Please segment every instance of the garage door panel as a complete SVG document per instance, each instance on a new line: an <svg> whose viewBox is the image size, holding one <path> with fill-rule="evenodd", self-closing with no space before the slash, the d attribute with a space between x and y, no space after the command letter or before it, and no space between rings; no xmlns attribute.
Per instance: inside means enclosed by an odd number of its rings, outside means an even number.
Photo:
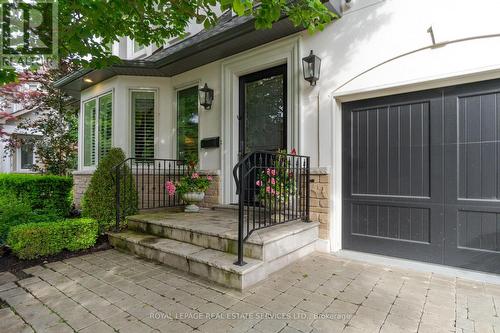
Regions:
<svg viewBox="0 0 500 333"><path fill-rule="evenodd" d="M450 265L472 269L500 273L500 208L498 175L500 170L499 155L500 122L498 120L500 114L498 105L499 93L491 89L500 87L500 81L491 81L488 86L484 83L459 87L453 91L449 92L445 98L447 143L445 150L446 207L445 216L445 233L446 237L444 263ZM476 90L480 86L484 88L484 92Z"/></svg>
<svg viewBox="0 0 500 333"><path fill-rule="evenodd" d="M444 263L448 265L456 266L471 269L496 273L500 273L500 212L497 207L484 207L466 208L462 205L447 205L445 214L446 218L446 241ZM450 237L455 234L457 237Z"/></svg>
<svg viewBox="0 0 500 333"><path fill-rule="evenodd" d="M398 205L387 205L360 203L353 203L350 208L352 213L351 226L351 234L361 236L374 236L388 238L396 240L401 240L423 242L430 242L430 208L411 207Z"/></svg>
<svg viewBox="0 0 500 333"><path fill-rule="evenodd" d="M476 199L499 199L498 179L499 161L497 154L499 147L498 139L500 131L500 127L497 118L499 115L499 108L496 102L499 98L498 94L486 94L479 95L460 97L458 101L458 126L459 130L458 141L458 180L459 198Z"/></svg>
<svg viewBox="0 0 500 333"><path fill-rule="evenodd" d="M351 171L352 195L366 194L429 197L430 186L429 172L430 150L429 129L430 125L429 108L429 102L404 105L388 106L371 109L356 110L351 113L351 137L350 154L352 158L349 167Z"/></svg>
<svg viewBox="0 0 500 333"><path fill-rule="evenodd" d="M458 247L476 250L497 251L495 252L500 252L500 236L499 232L500 226L500 214L495 212L474 211L468 210L459 210L458 213L457 224Z"/></svg>

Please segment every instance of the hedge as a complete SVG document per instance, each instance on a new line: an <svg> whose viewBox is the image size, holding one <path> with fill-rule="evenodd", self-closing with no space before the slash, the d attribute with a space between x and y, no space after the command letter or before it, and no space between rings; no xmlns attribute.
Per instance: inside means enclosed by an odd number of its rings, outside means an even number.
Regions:
<svg viewBox="0 0 500 333"><path fill-rule="evenodd" d="M49 222L60 221L64 218L55 213L51 212L32 211L31 206L21 199L16 198L13 194L6 195L0 195L0 247L4 244L11 228L17 225L28 223L41 222Z"/></svg>
<svg viewBox="0 0 500 333"><path fill-rule="evenodd" d="M22 259L33 259L41 256L54 255L66 249L72 251L80 250L88 248L94 245L96 241L98 233L98 225L95 220L86 218L70 219L57 222L51 222L31 223L19 225L11 228L7 239L7 243L10 247L15 255Z"/></svg>
<svg viewBox="0 0 500 333"><path fill-rule="evenodd" d="M9 174L0 174L0 196L12 195L28 204L34 212L41 215L46 214L53 214L64 217L68 215L70 211L72 202L71 194L73 182L71 177L67 177L47 175L31 175Z"/></svg>

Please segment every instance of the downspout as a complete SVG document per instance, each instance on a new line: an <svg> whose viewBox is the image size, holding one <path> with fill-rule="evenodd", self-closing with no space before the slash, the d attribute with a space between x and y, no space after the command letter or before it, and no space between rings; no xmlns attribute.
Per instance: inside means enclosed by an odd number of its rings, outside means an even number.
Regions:
<svg viewBox="0 0 500 333"><path fill-rule="evenodd" d="M320 117L320 94L318 91L317 98L317 157L318 155L317 162L317 166L319 170L321 164L320 162L321 160L321 150L320 145L321 141L320 124L321 124Z"/></svg>

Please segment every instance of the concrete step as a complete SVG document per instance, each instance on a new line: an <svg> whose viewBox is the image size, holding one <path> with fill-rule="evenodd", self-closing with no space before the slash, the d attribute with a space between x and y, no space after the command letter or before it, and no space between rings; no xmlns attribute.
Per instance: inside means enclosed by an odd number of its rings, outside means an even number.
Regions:
<svg viewBox="0 0 500 333"><path fill-rule="evenodd" d="M234 264L237 258L235 255L191 244L134 231L125 231L117 233L108 233L110 244L119 249L130 252L139 256L165 264L178 269L201 277L225 286L241 290L250 286L266 278L269 273L263 261L250 258L245 258L246 265L242 266L238 266Z"/></svg>
<svg viewBox="0 0 500 333"><path fill-rule="evenodd" d="M197 214L180 212L174 213L153 213L127 217L128 229L174 240L210 249L237 255L237 217L226 212L219 212L212 210L205 210ZM247 240L244 245L244 256L260 260L271 261L302 248L318 239L319 222L305 223L298 220L255 231ZM218 219L224 221L218 224Z"/></svg>

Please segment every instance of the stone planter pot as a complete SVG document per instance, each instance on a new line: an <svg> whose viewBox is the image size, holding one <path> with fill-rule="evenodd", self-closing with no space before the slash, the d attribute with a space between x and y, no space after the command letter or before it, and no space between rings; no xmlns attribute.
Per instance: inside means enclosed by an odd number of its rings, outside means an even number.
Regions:
<svg viewBox="0 0 500 333"><path fill-rule="evenodd" d="M200 208L195 204L203 201L205 194L204 192L189 192L182 194L182 196L181 197L183 201L187 203L187 205L183 211L191 213L195 212L199 212Z"/></svg>

